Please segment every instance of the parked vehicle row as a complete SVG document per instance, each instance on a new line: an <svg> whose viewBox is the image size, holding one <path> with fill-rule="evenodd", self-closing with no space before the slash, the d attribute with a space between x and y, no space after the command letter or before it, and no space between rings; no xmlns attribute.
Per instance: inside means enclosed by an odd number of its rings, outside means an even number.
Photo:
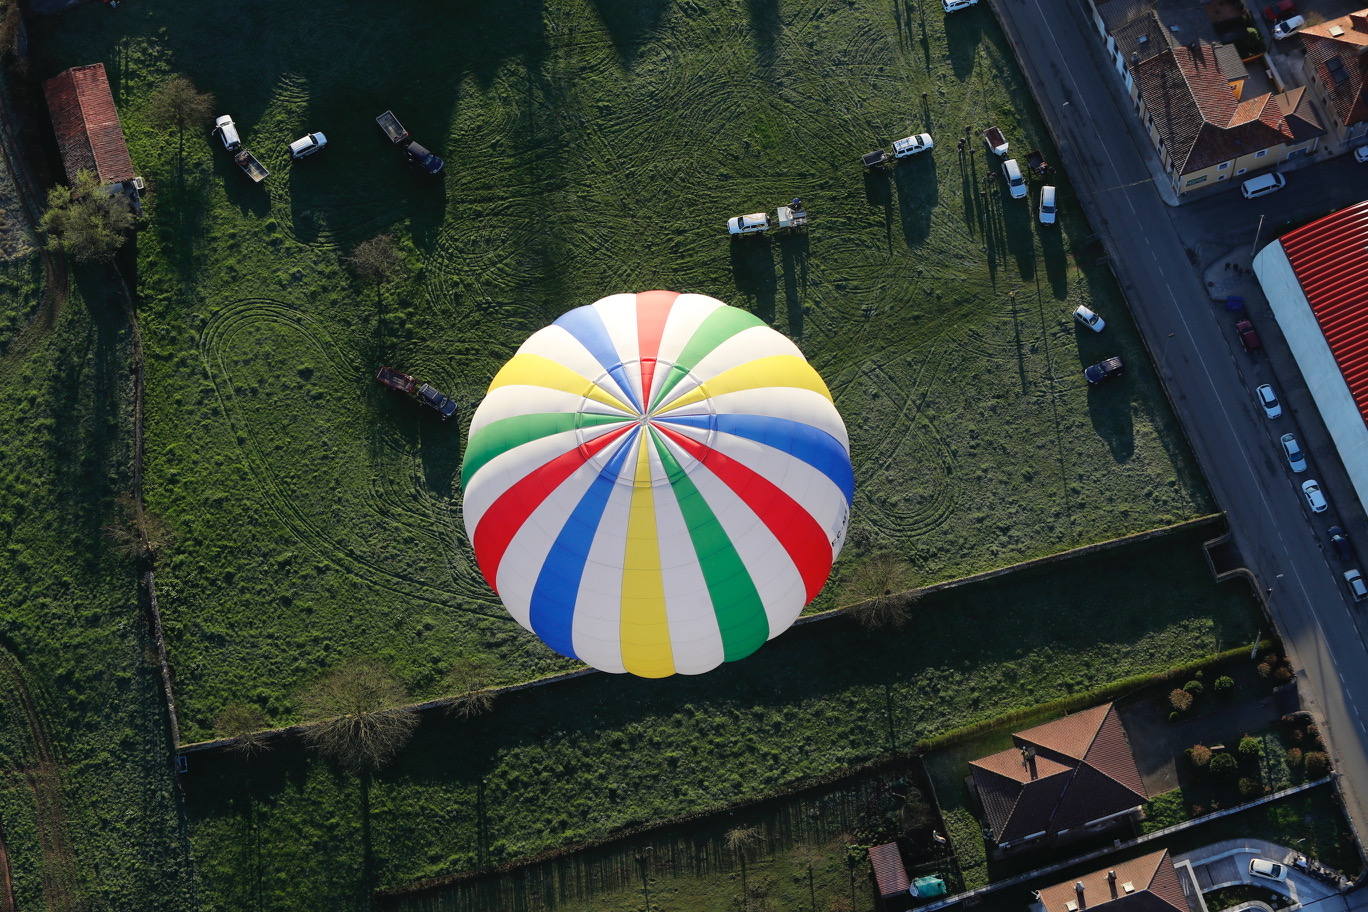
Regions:
<svg viewBox="0 0 1368 912"><path fill-rule="evenodd" d="M808 223L808 215L801 198L794 198L789 205L777 207L775 221L771 222L767 212L759 212L736 216L729 219L727 223L728 234L734 237L765 234L773 226L782 231L797 231L806 230Z"/></svg>

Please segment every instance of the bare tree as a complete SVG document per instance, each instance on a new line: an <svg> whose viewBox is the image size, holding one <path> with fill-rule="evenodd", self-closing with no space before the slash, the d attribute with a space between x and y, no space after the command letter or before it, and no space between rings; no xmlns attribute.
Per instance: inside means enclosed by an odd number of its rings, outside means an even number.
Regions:
<svg viewBox="0 0 1368 912"><path fill-rule="evenodd" d="M489 712L493 707L495 695L490 686L493 675L493 665L483 657L461 659L446 676L445 685L448 692L454 694L448 708L452 714L465 718L471 718Z"/></svg>
<svg viewBox="0 0 1368 912"><path fill-rule="evenodd" d="M324 756L357 773L367 773L386 765L406 745L418 723L418 716L412 708L402 705L408 696L404 688L385 666L373 660L359 659L347 662L302 691L300 702L305 717L313 722L304 729L304 738Z"/></svg>
<svg viewBox="0 0 1368 912"><path fill-rule="evenodd" d="M211 94L199 92L188 77L177 75L164 82L150 97L148 103L150 118L164 128L176 129L178 138L177 167L179 173L183 153L184 135L186 129L197 124L203 124L212 118L215 100Z"/></svg>
<svg viewBox="0 0 1368 912"><path fill-rule="evenodd" d="M905 561L893 554L886 553L873 556L862 563L851 573L841 591L843 600L852 603L847 611L860 625L872 629L898 628L909 620L909 610L921 593L914 589L914 569Z"/></svg>
<svg viewBox="0 0 1368 912"><path fill-rule="evenodd" d="M139 507L137 500L131 493L117 497L118 517L103 528L105 535L118 553L135 558L154 558L168 543L169 533L165 524L158 515Z"/></svg>
<svg viewBox="0 0 1368 912"><path fill-rule="evenodd" d="M78 261L99 261L112 262L134 221L128 197L122 193L109 193L91 171L81 170L70 185L55 185L48 193L48 207L40 219L40 228L44 235L46 246L63 253Z"/></svg>
<svg viewBox="0 0 1368 912"><path fill-rule="evenodd" d="M747 871L746 864L747 856L760 842L760 832L755 827L743 826L739 826L729 829L724 835L724 842L728 849L735 852L739 860L742 881L743 899L744 904L748 907L749 903L749 891L747 881Z"/></svg>
<svg viewBox="0 0 1368 912"><path fill-rule="evenodd" d="M220 711L214 722L214 730L219 737L234 739L228 748L248 756L267 750L270 746L266 733L270 724L264 712L255 705L237 702L229 704Z"/></svg>
<svg viewBox="0 0 1368 912"><path fill-rule="evenodd" d="M347 261L355 275L364 282L379 287L399 274L403 266L403 260L393 236L389 234L382 234L362 242L355 247Z"/></svg>

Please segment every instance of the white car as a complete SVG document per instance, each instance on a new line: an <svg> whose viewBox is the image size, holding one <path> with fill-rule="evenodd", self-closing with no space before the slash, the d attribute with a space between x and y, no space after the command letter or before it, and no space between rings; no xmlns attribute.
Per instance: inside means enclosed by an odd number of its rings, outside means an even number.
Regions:
<svg viewBox="0 0 1368 912"><path fill-rule="evenodd" d="M1285 870L1283 865L1261 858L1253 858L1249 864L1249 872L1254 875L1278 881L1283 880Z"/></svg>
<svg viewBox="0 0 1368 912"><path fill-rule="evenodd" d="M234 122L230 115L220 115L216 120L212 132L218 135L227 150L231 152L237 152L241 147L241 141Z"/></svg>
<svg viewBox="0 0 1368 912"><path fill-rule="evenodd" d="M1268 419L1276 419L1282 415L1282 408L1273 388L1270 384L1264 384L1256 387L1256 395Z"/></svg>
<svg viewBox="0 0 1368 912"><path fill-rule="evenodd" d="M1296 15L1275 23L1272 29L1272 34L1275 39L1285 39L1291 37L1295 32L1306 24L1306 20L1304 16Z"/></svg>
<svg viewBox="0 0 1368 912"><path fill-rule="evenodd" d="M1325 496L1317 481L1310 479L1302 483L1301 488L1310 508L1313 513L1322 513L1328 509L1328 504Z"/></svg>
<svg viewBox="0 0 1368 912"><path fill-rule="evenodd" d="M899 159L908 157L932 149L934 145L930 133L921 133L894 141L892 145L894 157Z"/></svg>
<svg viewBox="0 0 1368 912"><path fill-rule="evenodd" d="M1011 198L1016 199L1026 198L1028 191L1027 186L1018 163L1015 159L1007 159L1002 166L1003 176L1007 183Z"/></svg>
<svg viewBox="0 0 1368 912"><path fill-rule="evenodd" d="M1056 196L1056 188L1050 185L1046 185L1041 188L1039 208L1039 222L1044 225L1054 225L1057 217Z"/></svg>
<svg viewBox="0 0 1368 912"><path fill-rule="evenodd" d="M301 159L315 154L325 148L327 144L327 137L321 132L315 132L296 140L289 145L290 156L294 159Z"/></svg>
<svg viewBox="0 0 1368 912"><path fill-rule="evenodd" d="M1354 158L1356 162L1361 163L1368 162L1368 145L1357 147L1354 151Z"/></svg>
<svg viewBox="0 0 1368 912"><path fill-rule="evenodd" d="M1298 442L1293 434L1289 433L1281 436L1280 441L1290 468L1294 473L1300 473L1307 470L1307 462Z"/></svg>
<svg viewBox="0 0 1368 912"><path fill-rule="evenodd" d="M1105 321L1097 314L1085 305L1079 305L1074 312L1073 316L1076 320L1095 332L1101 332L1105 327Z"/></svg>
<svg viewBox="0 0 1368 912"><path fill-rule="evenodd" d="M1242 195L1247 199L1255 199L1281 190L1286 184L1286 179L1284 175L1275 172L1260 175L1245 181L1241 184Z"/></svg>
<svg viewBox="0 0 1368 912"><path fill-rule="evenodd" d="M942 0L944 11L947 13L958 11L974 6L979 0Z"/></svg>
<svg viewBox="0 0 1368 912"><path fill-rule="evenodd" d="M763 212L749 214L733 217L727 223L729 234L735 236L762 233L769 229L769 222L767 214Z"/></svg>

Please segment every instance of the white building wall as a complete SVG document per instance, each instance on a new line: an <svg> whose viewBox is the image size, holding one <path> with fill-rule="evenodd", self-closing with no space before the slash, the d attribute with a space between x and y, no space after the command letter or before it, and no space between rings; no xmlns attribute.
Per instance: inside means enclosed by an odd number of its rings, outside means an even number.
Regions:
<svg viewBox="0 0 1368 912"><path fill-rule="evenodd" d="M1360 503L1368 510L1368 428L1345 382L1280 242L1275 241L1259 252L1253 262L1254 270L1349 475Z"/></svg>

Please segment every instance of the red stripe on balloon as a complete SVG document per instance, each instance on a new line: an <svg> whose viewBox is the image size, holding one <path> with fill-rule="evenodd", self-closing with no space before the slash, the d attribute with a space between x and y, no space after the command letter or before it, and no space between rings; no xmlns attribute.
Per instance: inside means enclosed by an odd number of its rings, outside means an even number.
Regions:
<svg viewBox="0 0 1368 912"><path fill-rule="evenodd" d="M534 510L563 482L575 471L610 443L637 426L629 423L558 456L529 473L509 488L494 501L476 524L473 545L477 561L489 586L497 593L496 576L503 557L513 538Z"/></svg>
<svg viewBox="0 0 1368 912"><path fill-rule="evenodd" d="M636 298L638 333L638 344L643 403L651 402L651 387L657 363L659 347L668 315L678 293L669 291L657 290L637 293Z"/></svg>
<svg viewBox="0 0 1368 912"><path fill-rule="evenodd" d="M654 428L668 437L700 462L741 498L775 536L787 552L804 581L806 592L805 603L810 601L819 593L827 578L833 562L831 544L823 528L803 507L770 481L741 463L716 450L657 423Z"/></svg>

